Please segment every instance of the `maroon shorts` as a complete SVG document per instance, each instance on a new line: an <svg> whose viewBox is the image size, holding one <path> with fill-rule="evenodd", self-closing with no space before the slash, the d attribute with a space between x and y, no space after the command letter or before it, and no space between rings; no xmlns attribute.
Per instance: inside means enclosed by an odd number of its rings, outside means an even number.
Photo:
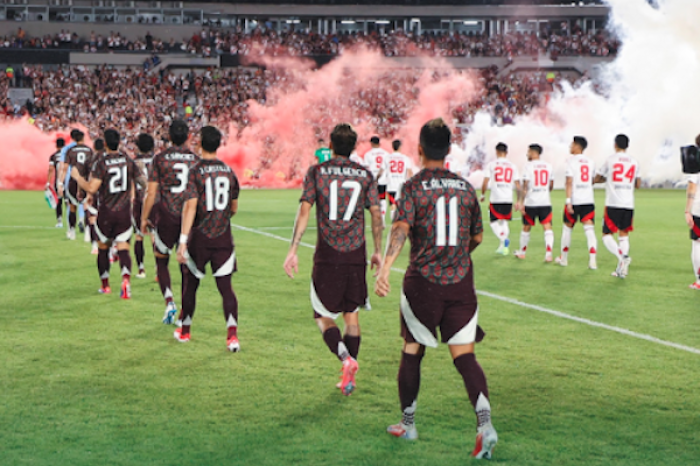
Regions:
<svg viewBox="0 0 700 466"><path fill-rule="evenodd" d="M633 221L634 211L631 209L606 207L604 212L603 235L614 234L620 231L623 232L629 232L633 231Z"/></svg>
<svg viewBox="0 0 700 466"><path fill-rule="evenodd" d="M153 231L154 237L154 241L157 252L164 254L170 254L172 250L178 242L181 231L181 217L177 217L173 215L160 205L155 216L155 226Z"/></svg>
<svg viewBox="0 0 700 466"><path fill-rule="evenodd" d="M100 242L107 243L112 241L119 242L127 242L130 240L133 230L131 223L131 214L130 209L125 209L121 211L113 211L106 208L101 208L98 213L95 231Z"/></svg>
<svg viewBox="0 0 700 466"><path fill-rule="evenodd" d="M490 204L490 221L493 222L500 220L512 220L512 204Z"/></svg>
<svg viewBox="0 0 700 466"><path fill-rule="evenodd" d="M386 199L387 187L387 185L378 185L378 189L379 199L382 200Z"/></svg>
<svg viewBox="0 0 700 466"><path fill-rule="evenodd" d="M314 264L311 286L311 299L315 318L326 317L335 319L342 313L356 312L358 308L366 303L367 298L366 265L338 265Z"/></svg>
<svg viewBox="0 0 700 466"><path fill-rule="evenodd" d="M65 196L68 202L73 205L77 206L80 204L79 193L80 190L76 180L71 178L68 183L67 189L65 191Z"/></svg>
<svg viewBox="0 0 700 466"><path fill-rule="evenodd" d="M690 230L690 236L691 240L695 241L699 239L700 239L700 217L693 216L694 224L692 228Z"/></svg>
<svg viewBox="0 0 700 466"><path fill-rule="evenodd" d="M442 342L451 345L462 345L482 341L484 334L478 326L478 307L473 278L473 267L461 282L451 285L438 285L419 275L405 276L403 284L403 291L401 299L401 320L402 336L406 342L419 344L432 347L438 347L437 331L439 327Z"/></svg>
<svg viewBox="0 0 700 466"><path fill-rule="evenodd" d="M552 210L551 206L543 206L541 207L525 207L525 211L522 218L523 225L527 225L534 226L537 220L542 224L552 224Z"/></svg>
<svg viewBox="0 0 700 466"><path fill-rule="evenodd" d="M192 275L199 279L204 278L206 264L210 264L212 271L213 277L222 277L230 275L237 270L236 264L235 253L233 245L225 247L208 247L204 245L199 246L191 244L187 246L189 256L187 266Z"/></svg>

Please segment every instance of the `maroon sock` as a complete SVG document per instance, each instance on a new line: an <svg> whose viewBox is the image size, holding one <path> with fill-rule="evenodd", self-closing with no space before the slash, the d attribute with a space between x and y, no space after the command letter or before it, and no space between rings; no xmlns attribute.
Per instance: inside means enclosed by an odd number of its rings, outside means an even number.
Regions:
<svg viewBox="0 0 700 466"><path fill-rule="evenodd" d="M109 251L108 249L99 249L97 257L97 264L98 272L102 281L103 288L109 287L109 272L110 268Z"/></svg>
<svg viewBox="0 0 700 466"><path fill-rule="evenodd" d="M132 263L130 255L128 250L118 250L118 255L121 268L122 279L130 280Z"/></svg>
<svg viewBox="0 0 700 466"><path fill-rule="evenodd" d="M332 353L338 357L342 361L343 361L350 356L348 351L342 339L341 333L338 327L334 326L327 329L323 334L323 338L326 344Z"/></svg>
<svg viewBox="0 0 700 466"><path fill-rule="evenodd" d="M183 323L183 333L185 333L184 329L186 325L189 333L189 330L195 310L196 304L196 294L200 280L193 275L188 270L183 274L182 297L182 305L180 317Z"/></svg>
<svg viewBox="0 0 700 466"><path fill-rule="evenodd" d="M76 212L74 212L71 210L69 210L68 221L69 219L69 227L73 229L75 229L76 223Z"/></svg>
<svg viewBox="0 0 700 466"><path fill-rule="evenodd" d="M95 224L89 224L90 237L92 242L98 241L98 237L96 232L96 228Z"/></svg>
<svg viewBox="0 0 700 466"><path fill-rule="evenodd" d="M453 361L455 366L462 377L471 402L475 408L479 395L483 394L488 400L489 396L486 377L474 354L470 353L458 357Z"/></svg>
<svg viewBox="0 0 700 466"><path fill-rule="evenodd" d="M157 275L159 286L167 304L168 302L174 301L172 295L170 274L168 269L169 257L161 258L156 256Z"/></svg>
<svg viewBox="0 0 700 466"><path fill-rule="evenodd" d="M134 247L135 258L139 269L139 271L144 270L144 256L145 254L143 244L143 240L136 240Z"/></svg>
<svg viewBox="0 0 700 466"><path fill-rule="evenodd" d="M233 336L237 336L237 326L227 327L227 339L229 339Z"/></svg>
<svg viewBox="0 0 700 466"><path fill-rule="evenodd" d="M224 316L228 328L236 328L238 325L238 303L237 298L232 288L231 279L231 275L220 277L216 277L216 285L222 297Z"/></svg>
<svg viewBox="0 0 700 466"><path fill-rule="evenodd" d="M357 360L359 352L361 340L361 336L346 335L344 337L344 342L350 355Z"/></svg>
<svg viewBox="0 0 700 466"><path fill-rule="evenodd" d="M413 425L417 398L419 392L421 375L420 371L420 367L423 355L414 355L403 352L398 375L398 381L399 395L403 417L402 422L406 425Z"/></svg>
<svg viewBox="0 0 700 466"><path fill-rule="evenodd" d="M56 214L57 220L58 220L62 221L63 217L63 207L62 200L59 200L59 201L56 206Z"/></svg>

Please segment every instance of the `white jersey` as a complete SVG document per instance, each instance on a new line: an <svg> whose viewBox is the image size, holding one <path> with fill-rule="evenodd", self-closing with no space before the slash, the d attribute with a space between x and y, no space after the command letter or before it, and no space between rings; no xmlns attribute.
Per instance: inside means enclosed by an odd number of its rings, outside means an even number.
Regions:
<svg viewBox="0 0 700 466"><path fill-rule="evenodd" d="M608 158L596 173L606 178L606 207L630 209L634 209L634 192L636 181L638 174L638 162L623 152L620 152Z"/></svg>
<svg viewBox="0 0 700 466"><path fill-rule="evenodd" d="M595 205L593 186L593 182L595 173L595 167L594 162L583 154L571 156L567 162L565 174L566 178L572 178L572 184L571 203L576 206L585 205Z"/></svg>
<svg viewBox="0 0 700 466"><path fill-rule="evenodd" d="M506 158L499 158L487 165L485 172L485 177L489 178L490 200L490 204L513 204L513 191L515 181L519 179L518 171L516 166Z"/></svg>
<svg viewBox="0 0 700 466"><path fill-rule="evenodd" d="M363 159L360 158L356 151L353 151L350 156L350 161L351 161L360 165L364 166L364 162Z"/></svg>
<svg viewBox="0 0 700 466"><path fill-rule="evenodd" d="M400 192L401 188L407 179L409 170L413 172L413 163L409 157L399 152L393 152L386 159L384 170L387 174L387 192Z"/></svg>
<svg viewBox="0 0 700 466"><path fill-rule="evenodd" d="M384 168L385 161L389 155L384 149L378 148L373 148L364 154L364 166L373 174L379 185L387 185L387 170L385 169L381 177L378 177L380 171Z"/></svg>
<svg viewBox="0 0 700 466"><path fill-rule="evenodd" d="M459 169L458 162L455 157L451 154L449 154L445 157L444 168L456 174L459 174Z"/></svg>
<svg viewBox="0 0 700 466"><path fill-rule="evenodd" d="M551 206L550 189L550 183L554 178L553 172L551 164L540 160L530 161L524 167L522 178L523 182L528 182L528 189L524 201L524 205L528 207L547 207Z"/></svg>
<svg viewBox="0 0 700 466"><path fill-rule="evenodd" d="M696 217L700 217L700 192L696 191L696 194L692 206L691 210L691 214ZM696 174L692 175L688 175L687 178L688 182L696 185L696 187L700 185L700 174Z"/></svg>

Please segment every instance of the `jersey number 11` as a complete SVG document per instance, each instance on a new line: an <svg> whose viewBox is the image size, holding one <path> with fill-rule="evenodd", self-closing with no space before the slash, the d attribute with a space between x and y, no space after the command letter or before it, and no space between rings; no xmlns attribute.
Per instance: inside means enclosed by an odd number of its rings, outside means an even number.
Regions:
<svg viewBox="0 0 700 466"><path fill-rule="evenodd" d="M447 203L444 195L437 199L436 208L436 246L440 247L449 246L457 246L458 226L458 214L457 197L452 197ZM446 205L449 205L449 221L446 217Z"/></svg>

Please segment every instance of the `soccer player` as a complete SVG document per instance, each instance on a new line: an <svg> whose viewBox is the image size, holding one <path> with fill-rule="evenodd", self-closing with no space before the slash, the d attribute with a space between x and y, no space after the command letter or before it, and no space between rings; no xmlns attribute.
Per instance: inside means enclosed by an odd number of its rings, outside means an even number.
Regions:
<svg viewBox="0 0 700 466"><path fill-rule="evenodd" d="M507 159L508 147L503 142L496 145L496 153L497 159L488 164L484 172L482 187L481 202L484 202L486 190L490 188L490 225L492 230L501 243L496 251L497 254L508 255L510 242L509 236L510 232L508 222L512 219L513 193L514 188L519 191L520 185L517 167Z"/></svg>
<svg viewBox="0 0 700 466"><path fill-rule="evenodd" d="M596 256L597 252L597 241L594 230L595 210L595 205L593 187L593 182L595 175L595 167L593 161L583 154L588 145L587 139L580 136L575 136L570 147L571 156L567 162L565 174L566 178L566 198L563 217L563 224L561 246L561 255L555 260L560 266L568 266L568 254L571 243L572 230L577 221L582 222L589 253L589 269L596 270L597 266Z"/></svg>
<svg viewBox="0 0 700 466"><path fill-rule="evenodd" d="M103 284L98 292L106 294L111 293L109 282L109 249L112 243L116 244L121 268L122 280L120 298L131 299L130 277L131 273L131 262L129 241L133 232L131 221L131 199L133 186L136 182L145 187L146 182L131 158L119 151L120 135L115 129L109 129L104 132L104 139L107 151L104 157L97 160L91 173L90 181L85 180L77 166L73 166L71 176L82 189L91 194L99 193L100 202L97 219L96 230L99 240L98 244L99 250L97 261L98 272Z"/></svg>
<svg viewBox="0 0 700 466"><path fill-rule="evenodd" d="M406 180L413 176L413 163L409 157L399 152L402 144L400 140L394 140L392 143L393 152L387 158L385 168L388 172L387 177L387 191L389 200L392 206L395 206L402 187Z"/></svg>
<svg viewBox="0 0 700 466"><path fill-rule="evenodd" d="M143 238L150 232L141 230L141 216L145 193L141 187L137 185L133 203L132 217L135 234L134 252L138 268L137 278L146 278L146 274L144 262L145 251L143 245ZM138 135L136 142L138 152L135 159L137 167L147 180L153 157L154 141L153 136L143 133Z"/></svg>
<svg viewBox="0 0 700 466"><path fill-rule="evenodd" d="M141 232L147 231L150 216L157 196L159 200L155 214L155 224L152 229L155 244L154 253L156 263L158 280L166 305L164 316L162 320L164 324L173 324L177 310L172 291L170 274L168 268L170 254L177 243L181 225L182 209L191 167L198 162L199 157L185 146L189 136L189 128L183 120L175 120L170 124L169 135L172 146L154 157L149 175L148 187L141 216ZM181 272L185 272L182 265Z"/></svg>
<svg viewBox="0 0 700 466"><path fill-rule="evenodd" d="M68 149L65 156L64 166L69 166L73 168L77 168L77 171L83 179L87 178L89 174L89 162L92 160L93 152L91 148L84 144L84 133L79 130L71 130L71 138L75 141L75 145ZM69 229L66 236L72 240L76 239L75 229L77 221L77 214L78 206L82 203L85 193L80 190L77 183L72 176L73 170L71 170L71 178L68 183L68 188L65 194L69 202Z"/></svg>
<svg viewBox="0 0 700 466"><path fill-rule="evenodd" d="M323 163L331 159L332 154L329 148L327 148L326 144L324 139L320 138L318 141L318 148L315 152L314 156L316 157L318 164Z"/></svg>
<svg viewBox="0 0 700 466"><path fill-rule="evenodd" d="M222 297L227 330L227 349L232 352L239 352L240 346L237 336L238 302L231 283L232 275L236 268L234 245L230 222L231 217L236 214L240 189L237 177L230 167L216 157L216 153L221 143L222 136L218 129L208 125L201 130L199 145L201 160L190 169L187 189L185 193L177 261L186 266L183 271L182 315L182 326L175 330L174 335L179 342L188 342L190 338L190 330L195 308L196 293L207 263L210 263L217 287Z"/></svg>
<svg viewBox="0 0 700 466"><path fill-rule="evenodd" d="M56 141L56 151L49 157L49 167L47 177L47 188L52 185L57 194L59 193L58 182L59 184L59 170L61 150L65 145L65 140L59 137ZM63 228L63 199L59 195L55 210L57 219L56 228Z"/></svg>
<svg viewBox="0 0 700 466"><path fill-rule="evenodd" d="M491 411L486 377L474 354L475 343L483 338L483 332L478 326L478 309L474 283L473 267L470 254L483 240L483 230L481 213L475 189L459 176L444 168L444 159L450 149L451 132L442 119L434 119L425 124L420 133L419 155L423 169L404 185L398 204L384 261L375 286L376 294L383 297L390 293L389 274L408 236L411 243L410 262L404 278L400 309L402 334L404 341L402 357L398 375L399 397L403 416L400 423L387 427L388 434L414 441L419 437L414 423L421 377L420 368L426 346L438 347L436 328L440 328L442 342L447 343L456 368L462 377L470 400L475 410L477 421L476 447L472 454L478 458L490 458L497 439L497 434L491 423Z"/></svg>
<svg viewBox="0 0 700 466"><path fill-rule="evenodd" d="M342 379L339 387L344 395L350 395L355 388L355 374L358 369L357 359L361 342L358 309L367 301L365 222L364 209L370 209L374 250L370 261L373 268L381 265L381 239L383 228L376 181L369 170L347 159L357 143L357 132L348 124L339 124L332 130L330 147L334 157L325 164L311 166L304 179L302 196L295 223L291 245L283 267L290 279L298 272L297 250L307 226L312 206L316 204L318 231L311 286L311 301L316 322L330 351L342 361ZM334 321L342 314L345 324L344 338Z"/></svg>
<svg viewBox="0 0 700 466"><path fill-rule="evenodd" d="M96 224L98 212L99 201L97 193L93 195L88 193L84 202L86 221L86 226L89 232L91 241L92 243L91 254L95 255L99 254L98 240L99 240L96 230ZM89 172L92 173L98 160L104 157L104 140L98 137L93 144L93 157L89 163ZM110 263L112 261L111 252L110 253Z"/></svg>
<svg viewBox="0 0 700 466"><path fill-rule="evenodd" d="M388 152L380 147L380 138L374 135L370 140L371 148L364 156L364 166L368 168L377 181L380 203L381 214L383 219L386 216L387 206L386 194L387 190L387 170L384 169L386 160L389 156Z"/></svg>
<svg viewBox="0 0 700 466"><path fill-rule="evenodd" d="M633 229L634 203L634 190L640 188L641 180L638 176L638 162L626 153L629 146L629 138L623 134L616 135L614 146L615 154L608 158L597 172L594 183L606 183L606 203L603 227L603 242L606 247L618 260L617 268L611 275L621 278L627 278L631 261L629 254L630 249L629 234ZM619 238L619 244L615 240L613 235L617 233Z"/></svg>
<svg viewBox="0 0 700 466"><path fill-rule="evenodd" d="M553 188L554 180L552 165L540 159L543 149L539 144L531 144L527 153L528 162L523 169L521 188L518 194L518 201L517 210L522 212L523 227L520 238L520 248L514 255L520 259L525 259L532 228L538 220L544 229L545 249L545 262L552 262L553 258L552 254L554 242L554 234L552 228L552 209L550 193Z"/></svg>
<svg viewBox="0 0 700 466"><path fill-rule="evenodd" d="M695 282L689 286L691 289L700 290L700 196L697 192L697 187L700 183L700 174L689 175L687 190L687 199L685 213L686 222L690 228L690 237L692 241L691 256L691 260L695 276ZM696 145L700 145L700 134L696 139Z"/></svg>

